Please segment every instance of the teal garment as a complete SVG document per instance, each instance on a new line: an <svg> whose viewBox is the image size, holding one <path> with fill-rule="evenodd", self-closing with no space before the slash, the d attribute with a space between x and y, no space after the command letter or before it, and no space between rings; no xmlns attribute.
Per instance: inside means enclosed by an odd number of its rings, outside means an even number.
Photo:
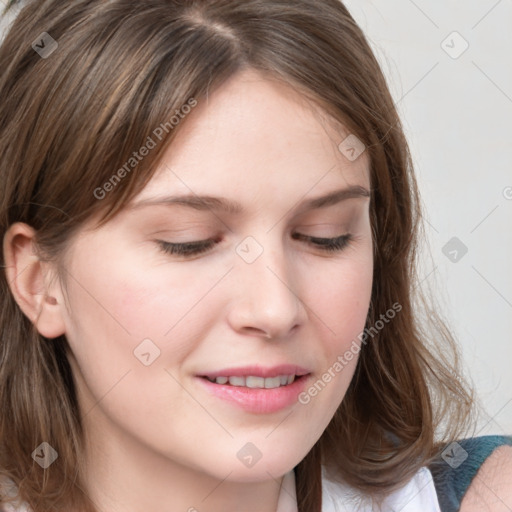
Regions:
<svg viewBox="0 0 512 512"><path fill-rule="evenodd" d="M464 496L472 481L481 466L497 447L504 445L512 446L512 436L488 435L460 440L447 446L440 455L429 467L433 477L440 507L442 512L457 512Z"/></svg>

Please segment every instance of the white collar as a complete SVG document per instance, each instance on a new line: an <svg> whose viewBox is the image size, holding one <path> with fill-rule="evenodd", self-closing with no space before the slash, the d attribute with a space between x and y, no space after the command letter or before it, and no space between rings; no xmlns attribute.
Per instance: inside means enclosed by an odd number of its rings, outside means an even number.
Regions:
<svg viewBox="0 0 512 512"><path fill-rule="evenodd" d="M431 473L426 467L422 467L406 485L391 494L385 499L382 505L382 512L390 512L398 510L402 512L423 512L427 510L431 512L441 512ZM347 484L328 479L325 469L322 465L322 512L373 512L373 505L371 499ZM295 474L293 469L283 477L276 512L298 512L296 497Z"/></svg>

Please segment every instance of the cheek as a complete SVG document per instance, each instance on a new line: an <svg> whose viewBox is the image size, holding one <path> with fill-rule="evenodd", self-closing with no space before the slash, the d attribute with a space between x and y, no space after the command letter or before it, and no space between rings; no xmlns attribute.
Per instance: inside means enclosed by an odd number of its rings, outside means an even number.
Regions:
<svg viewBox="0 0 512 512"><path fill-rule="evenodd" d="M322 272L315 274L317 284L313 289L315 294L309 299L315 306L315 312L318 316L317 320L317 331L323 333L321 347L323 351L322 366L316 376L317 380L298 398L301 404L313 406L325 425L329 422L341 402L352 379L357 363L360 351L360 336L364 329L370 304L373 278L373 261L370 250L348 256Z"/></svg>
<svg viewBox="0 0 512 512"><path fill-rule="evenodd" d="M83 407L85 411L100 409L121 425L125 422L140 426L140 416L155 415L154 402L173 396L173 406L186 406L186 397L179 395L179 388L172 376L179 378L178 368L195 346L195 340L199 340L207 322L197 322L197 315L207 314L197 302L207 291L205 284L191 280L189 273L173 271L168 267L141 266L139 261L120 258L112 265L98 261L90 254L85 265L85 259L77 259L69 294L71 311L68 320L67 335L76 364L73 369L78 378ZM166 415L166 408L161 408L161 414ZM98 401L102 406L96 408Z"/></svg>
<svg viewBox="0 0 512 512"><path fill-rule="evenodd" d="M69 280L69 312L66 316L66 334L76 359L87 381L99 397L128 371L135 375L145 371L144 378L148 376L148 368L137 357L138 346L151 353L152 369L165 366L166 353L172 352L172 361L179 362L190 348L186 343L193 335L190 319L193 315L194 302L205 292L198 289L199 283L195 282L184 272L171 271L169 266L153 267L135 256L128 257L129 251L108 251L108 243L100 249L91 244L88 249L76 253L70 272L73 278ZM153 344L142 341L150 339Z"/></svg>
<svg viewBox="0 0 512 512"><path fill-rule="evenodd" d="M316 353L321 352L320 365L314 379L306 389L298 397L298 402L316 418L316 425L310 432L313 442L318 438L331 420L344 397L354 374L360 351L360 341L358 337L364 329L371 297L372 279L372 261L370 257L361 256L339 261L339 264L331 265L323 271L319 268L315 275L316 284L311 290L308 301L313 305L314 314L310 315L314 320L319 338Z"/></svg>
<svg viewBox="0 0 512 512"><path fill-rule="evenodd" d="M316 305L314 309L319 321L323 322L331 341L330 345L332 349L341 349L363 330L367 316L371 297L372 283L372 260L367 258L341 260L338 265L329 265L325 270L315 273L315 286L311 286L310 302Z"/></svg>
<svg viewBox="0 0 512 512"><path fill-rule="evenodd" d="M145 251L138 252L128 248L127 250L109 254L104 250L97 250L98 258L93 250L75 261L73 273L76 278L72 284L70 303L72 319L83 332L91 330L117 335L113 339L127 337L133 342L149 337L162 339L174 326L180 324L187 316L204 292L204 285L192 275L179 267L164 264L152 265Z"/></svg>

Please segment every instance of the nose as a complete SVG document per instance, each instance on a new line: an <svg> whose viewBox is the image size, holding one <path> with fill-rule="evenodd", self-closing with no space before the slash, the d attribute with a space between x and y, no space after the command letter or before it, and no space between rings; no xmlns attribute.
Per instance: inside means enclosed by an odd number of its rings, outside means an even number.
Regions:
<svg viewBox="0 0 512 512"><path fill-rule="evenodd" d="M284 338L305 320L306 316L304 305L297 291L300 287L301 277L290 260L281 242L274 242L271 247L270 242L260 246L264 249L255 260L250 263L242 257L237 257L236 267L231 274L234 289L229 314L229 322L234 330L244 334L253 333L271 338Z"/></svg>

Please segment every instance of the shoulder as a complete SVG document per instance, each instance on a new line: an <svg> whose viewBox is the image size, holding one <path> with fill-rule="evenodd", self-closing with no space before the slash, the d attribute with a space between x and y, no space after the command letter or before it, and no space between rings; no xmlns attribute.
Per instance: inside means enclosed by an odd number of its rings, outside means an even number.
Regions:
<svg viewBox="0 0 512 512"><path fill-rule="evenodd" d="M476 474L469 487L461 503L460 512L482 512L486 511L495 512L509 512L512 508L512 446L502 445L494 450L492 454L488 457Z"/></svg>
<svg viewBox="0 0 512 512"><path fill-rule="evenodd" d="M432 472L442 512L499 512L512 510L510 499L512 492L512 436L488 435L454 441L440 450L439 456L429 466Z"/></svg>

